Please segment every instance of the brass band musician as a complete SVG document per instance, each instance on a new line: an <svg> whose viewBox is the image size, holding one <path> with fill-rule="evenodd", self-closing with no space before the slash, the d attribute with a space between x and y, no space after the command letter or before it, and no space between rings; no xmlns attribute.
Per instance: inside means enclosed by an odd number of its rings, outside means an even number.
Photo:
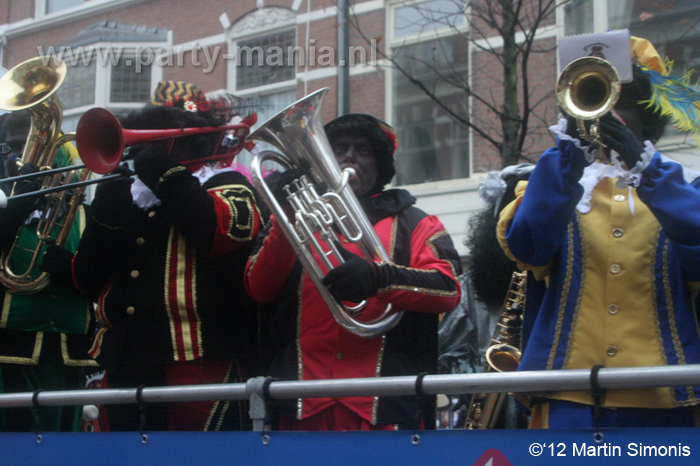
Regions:
<svg viewBox="0 0 700 466"><path fill-rule="evenodd" d="M49 272L50 282L45 288L30 293L16 292L10 287L0 286L3 304L0 314L0 387L2 392L24 392L40 390L65 390L85 388L87 372L96 371L98 365L88 354L90 338L93 328L90 303L73 284L71 262L85 222L84 210L80 207L74 220L64 247L53 245L41 247L39 254L41 259L31 270L31 277L43 272ZM15 240L18 246L12 249L8 264L24 269L29 263L29 252L37 246L36 227L38 214L44 207L42 196L9 200L6 209L0 209L0 250L7 252ZM0 431L31 431L37 429L49 431L77 431L81 425L82 407L77 406L42 408L39 417L32 416L38 413L29 408L0 408ZM0 134L10 150L7 154L9 160L20 159L31 125L30 115L25 111L15 111L5 118ZM58 167L78 163L77 151L72 144L66 143L58 150L54 165ZM41 188L42 181L38 178L16 182L14 194L28 193ZM18 172L24 174L36 171L37 167L27 162Z"/></svg>
<svg viewBox="0 0 700 466"><path fill-rule="evenodd" d="M359 257L359 248L340 235L346 262L334 268L324 277L323 282L338 301L368 302L362 314L371 318L389 303L406 312L397 326L381 336L362 338L341 327L333 318L328 306L303 270L288 239L283 234L275 216L260 236L246 269L246 290L259 302L276 302L274 334L275 352L270 374L283 380L312 380L435 373L437 366L437 330L438 314L452 309L459 300L460 290L455 278L460 268L459 258L444 227L438 219L413 206L415 199L404 189L383 189L394 175L395 131L387 124L367 114L349 114L337 118L324 126L333 154L341 168L353 168L355 172L349 183L385 249L390 252L393 263L377 264ZM386 430L400 428L433 428L434 397L426 397L421 402L414 397L365 397L303 399L280 403L279 429L286 430ZM275 184L281 199L286 176L295 176L291 169L283 173Z"/></svg>
<svg viewBox="0 0 700 466"><path fill-rule="evenodd" d="M531 329L518 370L572 369L691 364L700 363L700 340L692 300L700 282L700 196L698 180L685 180L683 166L664 157L654 148L670 117L683 121L681 114L689 109L669 108L668 101L654 99L668 92L698 96L696 92L671 79L663 61L649 41L633 37L631 47L634 63L634 80L622 86L621 96L612 113L600 119L600 134L612 155L610 164L589 161L590 146L578 136L573 118L563 119L551 129L557 136L557 145L541 155L528 183L517 187L517 198L502 212L498 232L506 253L549 285L538 311L525 316ZM693 426L698 387L610 390L595 397L591 392L559 391L539 400L533 407L530 428Z"/></svg>
<svg viewBox="0 0 700 466"><path fill-rule="evenodd" d="M166 140L154 140L130 148L135 154L134 167L138 181L125 176L98 185L90 215L75 261L76 279L82 290L97 302L96 316L100 326L90 353L105 367L107 386L112 388L242 382L254 371L257 330L256 308L243 289L242 274L252 242L262 225L256 197L246 177L231 167L234 154L227 158L206 162L201 159L215 154L221 133L210 133ZM122 126L132 130L182 128L217 127L228 123L233 108L218 106L197 87L189 83L162 80L158 85L152 102L122 118ZM160 404L147 406L146 428L150 430L237 430L247 428L248 416L242 403L223 401ZM107 415L110 430L129 431L142 429L137 405L108 406ZM126 175L132 173L125 166L115 170Z"/></svg>

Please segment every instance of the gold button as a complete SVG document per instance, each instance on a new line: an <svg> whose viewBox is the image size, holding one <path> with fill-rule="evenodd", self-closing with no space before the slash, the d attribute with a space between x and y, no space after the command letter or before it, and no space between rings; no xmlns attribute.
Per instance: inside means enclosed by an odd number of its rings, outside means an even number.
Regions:
<svg viewBox="0 0 700 466"><path fill-rule="evenodd" d="M606 350L607 355L611 357L615 356L617 352L617 348L615 346L611 345Z"/></svg>
<svg viewBox="0 0 700 466"><path fill-rule="evenodd" d="M608 310L609 314L614 315L616 315L619 311L618 305L612 304L608 306Z"/></svg>
<svg viewBox="0 0 700 466"><path fill-rule="evenodd" d="M157 214L156 213L155 211L151 211L148 213L148 217L152 218L153 217Z"/></svg>
<svg viewBox="0 0 700 466"><path fill-rule="evenodd" d="M138 278L140 274L141 273L137 270L132 270L130 273L131 278Z"/></svg>
<svg viewBox="0 0 700 466"><path fill-rule="evenodd" d="M618 264L612 264L610 267L610 273L615 274L619 274L621 270L621 266Z"/></svg>
<svg viewBox="0 0 700 466"><path fill-rule="evenodd" d="M341 352L337 352L336 355L336 359L338 360L342 360L344 356L345 355Z"/></svg>
<svg viewBox="0 0 700 466"><path fill-rule="evenodd" d="M623 229L619 228L616 228L612 230L612 232L613 236L617 238L622 237L624 233Z"/></svg>
<svg viewBox="0 0 700 466"><path fill-rule="evenodd" d="M141 237L138 237L136 240L136 244L140 246L141 246L145 244L145 239Z"/></svg>
<svg viewBox="0 0 700 466"><path fill-rule="evenodd" d="M624 200L626 199L624 195L618 194L619 195L615 195L613 199L618 202L626 201Z"/></svg>
<svg viewBox="0 0 700 466"><path fill-rule="evenodd" d="M127 314L132 315L135 313L135 307L131 306L130 306L126 308L126 310Z"/></svg>

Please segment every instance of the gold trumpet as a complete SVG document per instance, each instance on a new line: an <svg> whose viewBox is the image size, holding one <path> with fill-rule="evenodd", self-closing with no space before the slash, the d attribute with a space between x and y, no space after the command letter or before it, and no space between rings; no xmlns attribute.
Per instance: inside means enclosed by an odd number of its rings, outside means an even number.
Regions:
<svg viewBox="0 0 700 466"><path fill-rule="evenodd" d="M0 78L0 109L10 111L27 110L31 116L31 124L20 164L30 163L39 167L40 171L37 175L44 177L42 189L51 189L64 184L70 179L87 180L91 172L85 169L67 170L52 174L42 173L53 168L56 155L62 145L75 139L75 133L61 134L61 126L63 109L60 101L55 93L65 79L67 72L66 64L60 58L49 56L31 59L17 65ZM36 228L37 246L29 251L18 246L19 231L9 250L3 252L0 256L0 283L16 294L30 294L40 291L48 285L50 276L45 272L36 275L34 271L44 244L64 245L74 222L84 187L77 187L70 194L66 191L54 192L46 196L46 203L40 211L40 217ZM20 249L32 256L24 266L17 266L13 261L13 254Z"/></svg>
<svg viewBox="0 0 700 466"><path fill-rule="evenodd" d="M599 121L601 117L611 111L619 99L621 84L619 74L613 65L606 60L598 57L589 56L580 58L569 63L561 73L557 81L556 92L557 99L562 111L576 119L579 137L589 143L592 149L598 149L597 157L603 162L609 162L609 157L606 152L607 147L603 142L599 132ZM591 121L590 127L586 129L585 121Z"/></svg>

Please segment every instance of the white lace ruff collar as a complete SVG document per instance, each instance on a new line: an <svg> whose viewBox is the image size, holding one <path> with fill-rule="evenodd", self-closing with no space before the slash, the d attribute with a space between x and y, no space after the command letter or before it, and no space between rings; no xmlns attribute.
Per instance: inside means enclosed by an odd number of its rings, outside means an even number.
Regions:
<svg viewBox="0 0 700 466"><path fill-rule="evenodd" d="M656 151L654 145L649 141L644 142L645 149L640 161L630 170L626 170L618 158L618 154L613 151L611 153L611 164L605 164L595 161L596 154L587 147L582 146L579 140L566 134L567 120L562 118L558 124L548 128L561 140L570 141L582 150L587 161L592 163L585 168L579 183L583 188L584 192L576 207L579 212L583 214L590 212L592 195L594 189L600 181L606 178L612 178L617 179L617 185L620 189L627 185L629 192L628 196L630 212L634 215L634 202L631 190L639 185L642 171L647 168Z"/></svg>

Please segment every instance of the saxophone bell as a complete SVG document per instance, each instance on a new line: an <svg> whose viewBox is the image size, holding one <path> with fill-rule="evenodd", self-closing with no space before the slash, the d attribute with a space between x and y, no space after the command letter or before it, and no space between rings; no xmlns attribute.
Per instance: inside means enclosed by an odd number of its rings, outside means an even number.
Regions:
<svg viewBox="0 0 700 466"><path fill-rule="evenodd" d="M512 276L508 291L492 339L492 345L486 350L484 372L509 372L517 370L521 359L520 342L522 315L525 303L525 289L527 276L526 272L516 272ZM475 430L495 428L497 422L503 409L508 393L475 393L472 397L467 413L465 429Z"/></svg>

